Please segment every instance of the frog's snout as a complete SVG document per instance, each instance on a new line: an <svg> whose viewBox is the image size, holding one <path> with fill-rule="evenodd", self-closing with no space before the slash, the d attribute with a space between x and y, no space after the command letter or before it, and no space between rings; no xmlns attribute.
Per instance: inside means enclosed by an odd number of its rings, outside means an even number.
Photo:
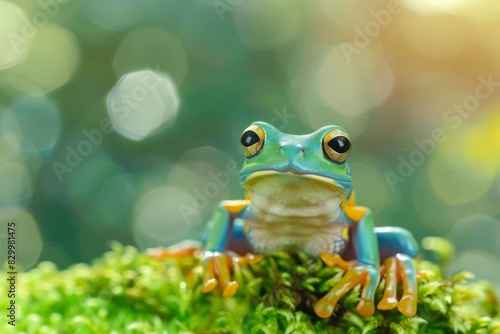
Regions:
<svg viewBox="0 0 500 334"><path fill-rule="evenodd" d="M306 151L305 150L301 145L293 144L282 144L284 145L280 145L277 152L290 158L293 157L302 156L306 155Z"/></svg>

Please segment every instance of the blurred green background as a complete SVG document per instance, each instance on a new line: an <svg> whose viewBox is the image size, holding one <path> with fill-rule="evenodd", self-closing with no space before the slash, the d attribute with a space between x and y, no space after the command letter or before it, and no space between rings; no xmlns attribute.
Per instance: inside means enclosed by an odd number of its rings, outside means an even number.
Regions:
<svg viewBox="0 0 500 334"><path fill-rule="evenodd" d="M244 197L235 170L243 161L238 138L245 127L255 120L268 121L286 133L308 133L326 124L338 124L347 129L353 142L352 169L359 204L372 208L378 226L397 225L410 229L418 240L430 235L445 237L455 245L457 253L449 271L465 269L500 285L500 23L500 3L492 0L402 1L256 0L144 0L28 0L12 2L0 0L0 219L17 222L18 262L26 270L47 259L63 268L75 262L88 262L108 249L108 239L145 249L195 237L219 200ZM0 232L4 246L6 229Z"/></svg>

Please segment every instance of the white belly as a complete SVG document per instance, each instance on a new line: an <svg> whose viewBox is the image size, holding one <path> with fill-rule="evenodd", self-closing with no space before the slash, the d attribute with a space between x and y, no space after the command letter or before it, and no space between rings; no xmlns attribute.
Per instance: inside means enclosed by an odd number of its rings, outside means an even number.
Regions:
<svg viewBox="0 0 500 334"><path fill-rule="evenodd" d="M309 218L302 218L302 221L295 219L287 221L275 222L266 222L259 219L251 219L246 221L246 236L253 250L258 253L266 254L278 251L296 252L301 251L317 257L321 252L338 253L342 253L347 241L347 226L339 223L329 223L318 225L317 222L308 222Z"/></svg>

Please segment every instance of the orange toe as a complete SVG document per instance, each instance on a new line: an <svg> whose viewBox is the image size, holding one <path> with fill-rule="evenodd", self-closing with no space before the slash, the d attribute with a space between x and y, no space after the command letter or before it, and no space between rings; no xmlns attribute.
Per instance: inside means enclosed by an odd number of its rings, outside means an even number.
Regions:
<svg viewBox="0 0 500 334"><path fill-rule="evenodd" d="M371 300L363 298L362 297L357 306L357 310L360 315L364 317L368 317L373 315L375 311L375 309L374 302Z"/></svg>
<svg viewBox="0 0 500 334"><path fill-rule="evenodd" d="M389 297L388 298L384 298L378 303L377 308L380 310L389 310L395 308L398 304L397 298Z"/></svg>
<svg viewBox="0 0 500 334"><path fill-rule="evenodd" d="M317 315L322 318L329 318L333 313L335 307L336 306L323 299L320 299L314 306L314 310Z"/></svg>
<svg viewBox="0 0 500 334"><path fill-rule="evenodd" d="M223 291L223 297L228 297L233 296L236 292L239 286L238 282L234 281L230 282L225 286L225 287Z"/></svg>
<svg viewBox="0 0 500 334"><path fill-rule="evenodd" d="M417 306L416 297L412 295L404 295L399 302L398 306L398 310L403 314L407 316L411 316L415 315L417 310Z"/></svg>
<svg viewBox="0 0 500 334"><path fill-rule="evenodd" d="M203 285L203 290L202 288L203 293L207 293L211 291L216 287L218 283L217 279L213 278L206 280Z"/></svg>
<svg viewBox="0 0 500 334"><path fill-rule="evenodd" d="M261 261L264 257L265 256L261 255L249 254L251 253L247 254L248 262L251 265L255 264Z"/></svg>

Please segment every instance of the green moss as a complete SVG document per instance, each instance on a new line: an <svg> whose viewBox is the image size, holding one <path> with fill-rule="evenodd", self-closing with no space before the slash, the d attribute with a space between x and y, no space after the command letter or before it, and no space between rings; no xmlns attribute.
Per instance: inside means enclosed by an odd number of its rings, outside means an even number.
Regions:
<svg viewBox="0 0 500 334"><path fill-rule="evenodd" d="M409 319L395 311L377 311L373 317L364 318L356 314L355 309L359 296L359 289L355 289L341 300L334 315L329 319L319 319L312 311L312 304L340 280L343 273L340 269L325 266L320 260L311 258L303 254L293 255L282 253L269 257L255 265L235 268L234 274L241 287L235 297L223 298L214 294L203 294L201 290L201 275L196 258L160 263L131 247L124 247L115 243L112 250L89 266L80 264L59 272L52 263L42 263L36 268L18 276L16 333L351 333L500 333L499 303L491 286L485 282L468 283L471 274L459 273L449 280L443 279L437 266L428 262L417 261L418 268L428 270L428 277L419 284L418 314ZM0 306L4 311L9 301L3 295ZM0 331L13 330L4 320ZM6 280L1 280L0 289L5 292ZM383 286L382 282L377 293L380 299Z"/></svg>

